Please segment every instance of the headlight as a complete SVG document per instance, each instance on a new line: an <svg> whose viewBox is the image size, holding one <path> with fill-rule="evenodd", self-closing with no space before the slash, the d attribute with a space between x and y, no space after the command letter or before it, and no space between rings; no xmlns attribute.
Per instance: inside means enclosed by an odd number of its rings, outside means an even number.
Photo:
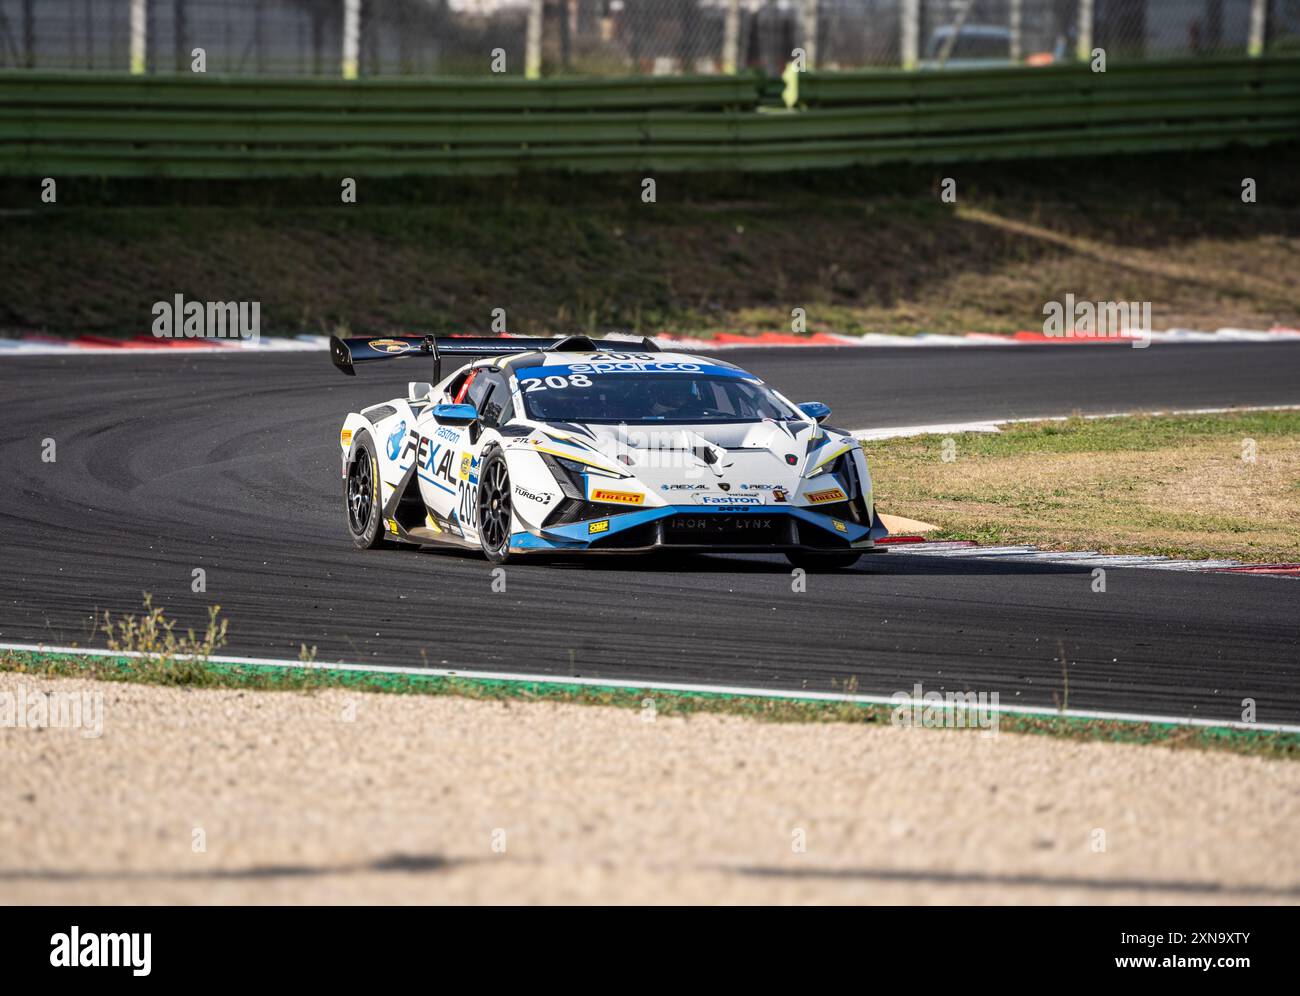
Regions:
<svg viewBox="0 0 1300 996"><path fill-rule="evenodd" d="M630 476L562 457L556 456L555 460L563 469L571 474L581 475L583 473L617 479Z"/></svg>
<svg viewBox="0 0 1300 996"><path fill-rule="evenodd" d="M586 494L583 478L583 473L612 478L618 476L573 460L559 457L549 453L541 453L542 459L560 486L566 497L577 500L585 500Z"/></svg>

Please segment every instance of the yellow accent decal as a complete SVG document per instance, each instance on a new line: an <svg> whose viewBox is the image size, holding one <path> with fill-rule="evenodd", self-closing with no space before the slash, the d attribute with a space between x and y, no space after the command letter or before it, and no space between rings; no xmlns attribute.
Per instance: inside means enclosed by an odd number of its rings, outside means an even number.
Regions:
<svg viewBox="0 0 1300 996"><path fill-rule="evenodd" d="M814 470L822 467L846 453L850 452L855 449L859 448L857 441L854 441L851 445L847 445L838 451L828 455L816 464Z"/></svg>
<svg viewBox="0 0 1300 996"><path fill-rule="evenodd" d="M596 489L591 492L591 499L595 501L631 505L640 505L644 503L645 495L641 493L637 493L602 489Z"/></svg>
<svg viewBox="0 0 1300 996"><path fill-rule="evenodd" d="M837 531L847 532L846 524L838 520L833 520L833 524Z"/></svg>
<svg viewBox="0 0 1300 996"><path fill-rule="evenodd" d="M349 448L353 434L353 430L349 429L342 429L340 432L340 441L343 448Z"/></svg>
<svg viewBox="0 0 1300 996"><path fill-rule="evenodd" d="M601 470L607 470L604 466L571 451L562 451L550 448L534 440L533 444L539 451L594 467Z"/></svg>
<svg viewBox="0 0 1300 996"><path fill-rule="evenodd" d="M609 528L609 520L608 519L590 523L588 528L589 534L593 534L607 532Z"/></svg>
<svg viewBox="0 0 1300 996"><path fill-rule="evenodd" d="M471 465L471 455L467 452L463 454L459 472L459 479L466 482L469 478L469 474Z"/></svg>
<svg viewBox="0 0 1300 996"><path fill-rule="evenodd" d="M388 520L389 531L395 534L399 533L399 528L397 522L393 519Z"/></svg>
<svg viewBox="0 0 1300 996"><path fill-rule="evenodd" d="M847 497L841 489L836 488L829 489L807 494L806 497L809 502L813 504L843 500Z"/></svg>

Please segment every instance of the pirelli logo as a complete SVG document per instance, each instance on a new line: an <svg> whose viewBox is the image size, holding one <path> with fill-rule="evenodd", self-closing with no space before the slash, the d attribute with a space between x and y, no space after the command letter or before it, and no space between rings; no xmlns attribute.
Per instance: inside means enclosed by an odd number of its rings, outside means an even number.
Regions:
<svg viewBox="0 0 1300 996"><path fill-rule="evenodd" d="M845 494L840 488L833 488L807 494L806 497L809 502L815 504L830 502L841 501L847 499Z"/></svg>
<svg viewBox="0 0 1300 996"><path fill-rule="evenodd" d="M594 489L591 494L591 499L595 501L629 505L640 505L644 503L645 497L644 493L639 493L601 489Z"/></svg>
<svg viewBox="0 0 1300 996"><path fill-rule="evenodd" d="M607 532L609 528L609 519L599 521L590 523L588 528L589 534L594 534Z"/></svg>

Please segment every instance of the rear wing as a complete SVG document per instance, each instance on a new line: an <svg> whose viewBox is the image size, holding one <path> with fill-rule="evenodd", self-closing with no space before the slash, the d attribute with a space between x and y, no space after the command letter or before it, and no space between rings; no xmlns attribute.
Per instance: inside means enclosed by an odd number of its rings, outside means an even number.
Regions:
<svg viewBox="0 0 1300 996"><path fill-rule="evenodd" d="M330 353L333 364L346 375L355 375L356 364L377 360L395 359L406 356L427 356L432 358L434 366L433 384L441 380L441 360L443 356L462 357L484 357L542 351L618 352L631 350L659 352L660 348L652 339L643 337L640 341L617 339L593 339L582 334L558 337L470 337L425 335L421 336L330 338Z"/></svg>

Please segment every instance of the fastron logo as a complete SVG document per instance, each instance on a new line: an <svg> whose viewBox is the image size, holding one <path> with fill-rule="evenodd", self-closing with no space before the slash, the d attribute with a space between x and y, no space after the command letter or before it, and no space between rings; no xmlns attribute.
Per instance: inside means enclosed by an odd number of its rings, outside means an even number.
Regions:
<svg viewBox="0 0 1300 996"><path fill-rule="evenodd" d="M68 933L57 933L51 936L50 964L55 967L130 967L134 976L149 976L151 969L151 933L81 933L80 928L74 925Z"/></svg>

